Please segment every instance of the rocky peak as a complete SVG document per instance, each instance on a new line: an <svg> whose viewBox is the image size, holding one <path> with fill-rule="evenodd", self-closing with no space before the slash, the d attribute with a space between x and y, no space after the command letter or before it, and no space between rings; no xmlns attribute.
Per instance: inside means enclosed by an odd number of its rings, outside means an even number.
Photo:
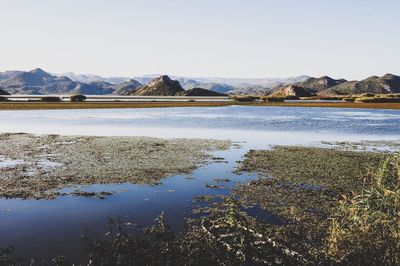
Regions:
<svg viewBox="0 0 400 266"><path fill-rule="evenodd" d="M135 95L150 96L173 96L178 95L184 92L184 90L178 81L170 79L168 76L164 75L154 79L148 84L139 88L131 93L131 94Z"/></svg>

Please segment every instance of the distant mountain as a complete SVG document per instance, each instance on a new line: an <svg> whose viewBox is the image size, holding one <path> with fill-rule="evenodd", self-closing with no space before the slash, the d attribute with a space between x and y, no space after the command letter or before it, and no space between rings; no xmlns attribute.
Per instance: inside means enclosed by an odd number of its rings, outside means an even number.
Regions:
<svg viewBox="0 0 400 266"><path fill-rule="evenodd" d="M96 95L104 95L111 94L115 91L112 84L102 81L93 81L95 82L83 83L78 83L78 85L73 89L72 93L75 94Z"/></svg>
<svg viewBox="0 0 400 266"><path fill-rule="evenodd" d="M123 94L152 95L168 95L182 93L181 89L188 90L195 88L200 88L219 93L238 95L269 95L277 92L282 93L287 93L286 85L294 85L305 90L311 95L341 95L371 93L400 93L400 77L392 74L387 74L381 77L375 76L359 81L347 81L343 79L336 79L326 76L317 78L306 76L302 76L287 78L260 78L256 79L236 78L226 78L182 77L159 75L147 75L133 78L121 77L114 77L106 78L93 74L77 75L71 72L62 75L52 74L38 68L31 71L8 71L0 73L0 89L11 94L35 94L39 95L54 94L73 94L77 93L86 94L111 94L118 95ZM169 80L163 80L163 84L154 84L155 80L159 80L162 77ZM282 87L286 90L279 92Z"/></svg>
<svg viewBox="0 0 400 266"><path fill-rule="evenodd" d="M141 86L142 86L142 84L136 80L132 79L130 80L122 83L116 84L114 86L114 90L113 94L117 95L121 95L125 94L129 92L132 92Z"/></svg>
<svg viewBox="0 0 400 266"><path fill-rule="evenodd" d="M249 85L245 86L236 88L233 90L229 91L229 94L238 95L251 95L264 96L270 94L274 89L257 85Z"/></svg>
<svg viewBox="0 0 400 266"><path fill-rule="evenodd" d="M106 82L112 84L116 84L125 82L129 80L131 78L123 77L107 77L109 78L98 76L99 75L87 74L76 74L72 72L66 72L68 73L64 73L61 75L69 77L71 80L84 83L88 83L101 81Z"/></svg>
<svg viewBox="0 0 400 266"><path fill-rule="evenodd" d="M60 94L79 94L98 95L113 94L118 89L120 89L128 84L114 84L100 80L94 81L90 81L86 83L72 80L72 79L66 76L58 76L52 75L45 71L39 68L26 72L21 71L7 72L1 73L3 77L8 75L7 79L0 80L0 89L11 94L28 94L37 95Z"/></svg>
<svg viewBox="0 0 400 266"><path fill-rule="evenodd" d="M265 95L275 87L304 81L310 76L302 76L286 78L258 78L254 79L238 78L222 78L186 77L170 76L173 80L178 80L183 88L186 90L198 87L223 93L232 94L246 94ZM133 78L144 84L146 84L159 75L147 75Z"/></svg>
<svg viewBox="0 0 400 266"><path fill-rule="evenodd" d="M183 95L188 96L227 96L226 94L220 93L213 91L201 88L192 88L194 89L190 89L183 92Z"/></svg>
<svg viewBox="0 0 400 266"><path fill-rule="evenodd" d="M46 72L39 68L38 68L28 72L21 72L7 79L0 81L0 88L12 94L64 94L74 90L78 83L73 81L67 77L63 76L59 77L54 76Z"/></svg>
<svg viewBox="0 0 400 266"><path fill-rule="evenodd" d="M167 76L165 75L164 75L154 79L149 83L140 87L129 92L125 93L125 95L150 96L173 96L181 94L185 92L185 91L177 80L173 80Z"/></svg>
<svg viewBox="0 0 400 266"><path fill-rule="evenodd" d="M297 85L288 85L286 86L281 88L269 95L272 97L310 97L315 95L313 92L306 88L301 87Z"/></svg>
<svg viewBox="0 0 400 266"><path fill-rule="evenodd" d="M1 73L0 71L0 81L3 80L5 80L13 77L21 73L23 71L6 71Z"/></svg>
<svg viewBox="0 0 400 266"><path fill-rule="evenodd" d="M392 74L387 74L381 77L376 76L372 76L363 80L359 81L349 81L342 83L327 90L321 92L320 94L329 95L340 95L359 94L368 93L381 94L396 93L400 93L400 77Z"/></svg>
<svg viewBox="0 0 400 266"><path fill-rule="evenodd" d="M292 84L297 82L301 82L310 77L308 76L297 76L299 77L281 78L225 78L215 77L211 78L199 77L193 77L189 78L185 77L180 78L187 79L191 79L196 81L200 83L207 83L226 84L236 88L243 87L252 86L271 87L275 87L279 85L286 84ZM175 76L171 78L176 78Z"/></svg>
<svg viewBox="0 0 400 266"><path fill-rule="evenodd" d="M186 90L194 88L202 88L228 94L244 94L264 95L268 94L271 89L278 86L282 86L306 80L310 76L302 76L287 78L258 78L254 79L238 78L221 78L217 77L213 78L195 77L196 78L188 77L169 76L171 79L179 81L182 87ZM86 83L94 81L105 81L112 84L121 84L130 80L130 78L125 77L107 78L96 75L89 74L81 75L77 75L71 72L62 74L69 77L73 80ZM163 75L159 74L151 74L150 75L138 76L132 78L145 86L154 79ZM125 90L120 90L117 92L118 88L116 88L116 92L113 94L123 94Z"/></svg>
<svg viewBox="0 0 400 266"><path fill-rule="evenodd" d="M5 91L0 89L0 95L11 95L9 93Z"/></svg>
<svg viewBox="0 0 400 266"><path fill-rule="evenodd" d="M236 89L236 88L232 86L227 84L217 83L207 83L203 84L200 84L201 87L208 90L220 93L228 93L231 91Z"/></svg>

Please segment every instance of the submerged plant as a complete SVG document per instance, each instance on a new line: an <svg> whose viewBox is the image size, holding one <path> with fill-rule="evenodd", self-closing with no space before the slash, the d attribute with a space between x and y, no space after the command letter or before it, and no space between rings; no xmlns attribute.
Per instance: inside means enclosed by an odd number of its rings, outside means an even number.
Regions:
<svg viewBox="0 0 400 266"><path fill-rule="evenodd" d="M164 213L155 219L154 225L144 229L141 234L128 234L123 228L119 219L110 219L109 224L109 230L106 239L86 235L89 257L89 265L266 265L272 265L303 264L307 262L303 256L268 237L265 232L265 225L246 215L237 201L229 197L211 207L205 208L205 215L198 219L190 220L186 230L181 234L177 235L172 233L167 225Z"/></svg>

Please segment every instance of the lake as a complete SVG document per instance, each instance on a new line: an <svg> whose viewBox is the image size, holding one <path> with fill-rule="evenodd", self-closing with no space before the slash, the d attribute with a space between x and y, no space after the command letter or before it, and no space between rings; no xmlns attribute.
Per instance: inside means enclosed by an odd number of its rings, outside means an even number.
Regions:
<svg viewBox="0 0 400 266"><path fill-rule="evenodd" d="M81 236L85 227L102 234L106 232L107 217L120 217L123 222L135 229L139 229L149 224L163 211L174 231L180 231L184 224L184 218L191 215L191 210L198 205L192 199L199 195L228 195L231 187L237 182L244 182L254 179L256 175L248 174L236 175L233 171L244 154L251 149L265 149L275 145L321 145L321 141L400 140L400 110L316 108L230 106L228 107L206 107L131 109L0 111L1 132L20 132L36 134L89 135L98 136L146 136L166 138L185 138L228 139L240 144L240 148L234 147L226 151L215 152L214 156L224 158L225 162L210 162L196 169L192 174L172 176L162 180L161 185L137 185L127 184L97 185L81 187L83 191L115 191L116 193L103 199L72 196L62 196L52 200L36 200L0 199L0 246L11 245L16 248L16 255L26 258L49 258L62 254L77 261L84 259L82 252L84 247ZM224 188L211 188L205 185L212 183L217 177L231 180L222 184ZM249 213L263 217L273 224L276 219L265 214L249 210Z"/></svg>

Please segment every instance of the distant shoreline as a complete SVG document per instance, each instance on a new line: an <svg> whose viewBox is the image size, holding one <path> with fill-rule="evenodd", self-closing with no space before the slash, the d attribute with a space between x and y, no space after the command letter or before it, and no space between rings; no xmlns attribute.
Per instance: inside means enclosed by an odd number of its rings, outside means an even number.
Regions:
<svg viewBox="0 0 400 266"><path fill-rule="evenodd" d="M364 103L342 102L281 102L277 103L259 102L208 102L202 101L204 102L61 102L57 103L43 102L0 102L0 110L40 110L73 109L105 109L128 108L153 108L176 107L218 107L238 105L249 106L271 106L294 107L317 107L340 108L356 108L379 109L400 109L400 103Z"/></svg>

